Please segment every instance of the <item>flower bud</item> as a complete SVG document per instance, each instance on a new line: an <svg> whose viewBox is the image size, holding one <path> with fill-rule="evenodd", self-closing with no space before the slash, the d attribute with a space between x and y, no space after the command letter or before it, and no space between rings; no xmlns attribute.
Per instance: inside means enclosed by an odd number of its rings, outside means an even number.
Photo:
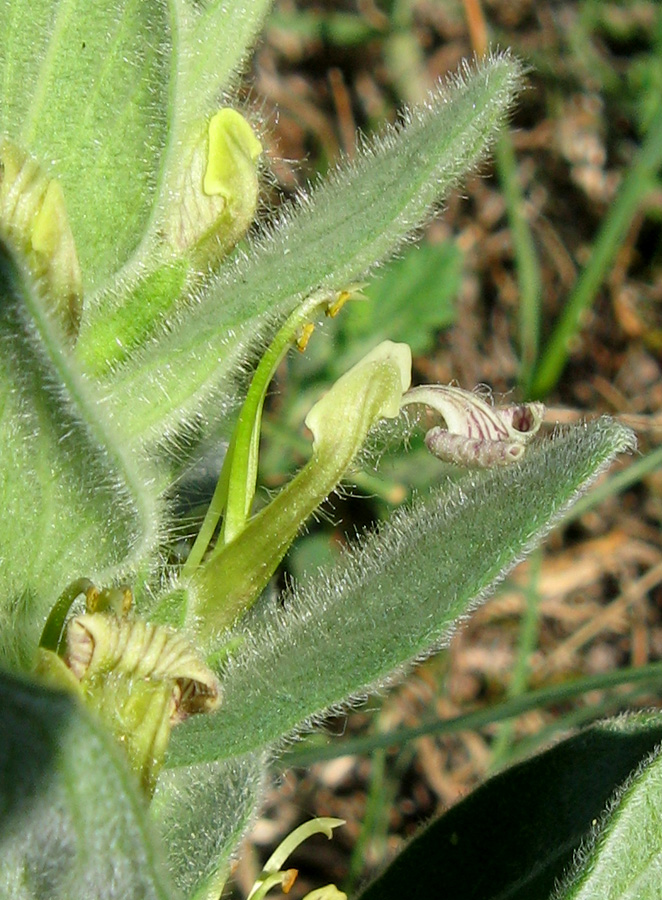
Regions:
<svg viewBox="0 0 662 900"><path fill-rule="evenodd" d="M333 884L328 884L328 885L318 888L306 894L303 900L347 900L347 894L337 888L337 886Z"/></svg>
<svg viewBox="0 0 662 900"><path fill-rule="evenodd" d="M82 278L74 240L68 220L63 192L59 182L48 177L38 162L6 138L0 140L0 239L24 261L34 281L45 286L41 296L49 303L49 312L57 319L65 334L74 339L79 329L82 304Z"/></svg>
<svg viewBox="0 0 662 900"><path fill-rule="evenodd" d="M164 758L172 727L194 713L209 712L218 708L221 702L221 686L216 676L201 659L184 636L165 627L104 612L89 612L73 618L68 624L65 663L78 681L85 702L93 708L125 748L132 767L140 777L147 792L151 793Z"/></svg>
<svg viewBox="0 0 662 900"><path fill-rule="evenodd" d="M257 205L259 187L258 178L258 160L262 152L262 146L246 119L234 109L224 108L212 116L205 131L192 144L186 165L182 169L180 184L177 188L172 214L166 228L166 239L177 253L190 255L197 265L212 265L220 261L244 235L252 223Z"/></svg>

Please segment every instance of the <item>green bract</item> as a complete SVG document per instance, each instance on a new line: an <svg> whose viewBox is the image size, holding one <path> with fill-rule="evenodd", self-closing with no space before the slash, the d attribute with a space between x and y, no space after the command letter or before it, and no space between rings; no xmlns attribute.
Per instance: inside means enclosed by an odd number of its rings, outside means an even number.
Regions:
<svg viewBox="0 0 662 900"><path fill-rule="evenodd" d="M268 758L283 739L442 645L455 624L547 530L616 453L632 447L632 434L609 420L533 439L541 420L538 406L529 425L514 424L514 410L480 413L515 445L514 463L494 468L495 453L483 455L484 470L453 483L442 481L323 571L312 572L279 603L264 590L301 526L353 467L368 436L399 413L410 379L411 354L407 345L383 342L329 388L305 420L313 436L310 459L271 502L254 512L262 407L274 369L293 345L303 351L319 316L337 314L373 268L393 254L484 152L498 131L521 82L520 63L503 53L464 71L363 148L355 162L341 164L294 206L252 230L263 166L259 120L231 101L238 74L267 10L263 0L171 0L0 0L0 509L0 662L10 674L2 675L0 894L13 898L213 898L221 891L233 855L259 804ZM228 447L203 527L186 563L165 565L178 524L172 492L209 447ZM445 423L461 441L474 436L461 418ZM332 884L309 896L341 897ZM282 884L280 862L264 876ZM436 390L425 388L417 400L426 404Z"/></svg>

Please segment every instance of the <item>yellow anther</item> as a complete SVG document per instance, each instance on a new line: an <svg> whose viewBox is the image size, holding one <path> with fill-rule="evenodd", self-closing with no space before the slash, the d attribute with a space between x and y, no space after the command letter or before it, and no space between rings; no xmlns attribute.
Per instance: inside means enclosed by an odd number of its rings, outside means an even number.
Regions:
<svg viewBox="0 0 662 900"><path fill-rule="evenodd" d="M91 584L90 585L85 592L86 604L87 612L92 613L96 612L98 607L101 592L95 585Z"/></svg>
<svg viewBox="0 0 662 900"><path fill-rule="evenodd" d="M316 325L312 323L307 323L302 327L300 336L297 338L296 343L297 348L301 353L305 350Z"/></svg>
<svg viewBox="0 0 662 900"><path fill-rule="evenodd" d="M338 315L345 304L352 296L352 291L345 290L338 293L336 300L327 307L326 314L327 316L332 318Z"/></svg>
<svg viewBox="0 0 662 900"><path fill-rule="evenodd" d="M365 295L361 291L365 287L365 283L353 283L346 288L336 293L335 299L329 302L326 311L326 315L333 318L338 314L348 300L361 299L366 299Z"/></svg>

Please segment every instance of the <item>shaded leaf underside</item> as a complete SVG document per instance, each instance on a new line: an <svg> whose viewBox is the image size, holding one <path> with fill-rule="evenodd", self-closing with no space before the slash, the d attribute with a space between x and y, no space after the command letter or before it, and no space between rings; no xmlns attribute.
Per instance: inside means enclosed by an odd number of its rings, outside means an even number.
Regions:
<svg viewBox="0 0 662 900"><path fill-rule="evenodd" d="M599 724L520 765L495 776L419 833L376 881L361 894L360 900L391 900L411 893L415 896L436 896L442 885L445 896L467 900L547 900L573 860L574 853L590 835L609 800L662 739L662 720L656 715L642 714ZM607 897L600 889L588 896Z"/></svg>
<svg viewBox="0 0 662 900"><path fill-rule="evenodd" d="M176 900L164 873L142 796L114 741L68 697L0 675L0 714L3 724L0 740L0 808L2 819L0 834L0 882L3 897L19 900L71 900L75 898L103 898L107 900Z"/></svg>

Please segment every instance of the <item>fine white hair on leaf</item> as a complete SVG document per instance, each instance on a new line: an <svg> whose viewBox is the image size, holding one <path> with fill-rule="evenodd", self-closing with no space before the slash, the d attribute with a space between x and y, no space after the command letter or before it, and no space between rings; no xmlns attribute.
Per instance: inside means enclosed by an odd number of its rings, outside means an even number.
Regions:
<svg viewBox="0 0 662 900"><path fill-rule="evenodd" d="M109 401L125 419L129 440L140 434L149 441L160 439L201 409L213 425L233 375L259 335L268 335L302 300L316 290L343 290L395 254L430 217L441 200L483 156L504 120L521 82L522 66L513 57L503 54L479 62L430 94L429 102L404 114L403 121L366 142L354 162L343 159L327 177L299 195L296 202L252 238L247 252L233 255L190 302L174 309L160 334L106 382ZM146 384L144 372L152 373Z"/></svg>
<svg viewBox="0 0 662 900"><path fill-rule="evenodd" d="M458 623L480 603L507 573L538 542L616 453L633 448L631 432L608 419L559 432L553 440L540 441L517 463L510 466L473 472L454 483L445 483L393 515L390 521L341 554L338 561L305 578L284 596L283 605L261 604L237 631L239 648L221 673L226 695L223 712L201 724L185 722L170 746L175 760L203 752L206 738L218 727L218 735L209 748L220 742L228 755L275 742L294 730L305 728L312 718L390 681L407 666L443 646Z"/></svg>

